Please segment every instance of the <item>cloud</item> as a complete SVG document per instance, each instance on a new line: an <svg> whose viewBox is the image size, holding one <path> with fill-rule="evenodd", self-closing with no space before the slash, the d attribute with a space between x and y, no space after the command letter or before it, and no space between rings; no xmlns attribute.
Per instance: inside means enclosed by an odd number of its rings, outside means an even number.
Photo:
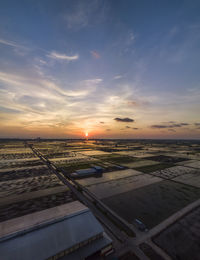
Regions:
<svg viewBox="0 0 200 260"><path fill-rule="evenodd" d="M168 131L175 132L177 131L174 129L168 129Z"/></svg>
<svg viewBox="0 0 200 260"><path fill-rule="evenodd" d="M173 124L158 125L152 125L151 128L156 128L160 129L167 128L180 128L180 127L189 125L189 123L175 123L177 124L171 123ZM169 121L172 122L174 121Z"/></svg>
<svg viewBox="0 0 200 260"><path fill-rule="evenodd" d="M99 123L104 124L104 122L102 121Z"/></svg>
<svg viewBox="0 0 200 260"><path fill-rule="evenodd" d="M15 53L20 56L25 56L30 50L30 48L24 46L17 43L16 42L3 39L0 39L0 44L2 44L6 46L12 47Z"/></svg>
<svg viewBox="0 0 200 260"><path fill-rule="evenodd" d="M95 0L87 0L81 1L83 0L79 0L75 1L71 1L71 8L66 7L65 10L68 10L62 15L64 20L67 24L68 29L74 30L78 30L83 28L87 26L92 26L92 25L100 23L105 20L107 11L109 10L109 5L107 1Z"/></svg>
<svg viewBox="0 0 200 260"><path fill-rule="evenodd" d="M106 131L111 131L111 129L106 129Z"/></svg>
<svg viewBox="0 0 200 260"><path fill-rule="evenodd" d="M77 54L73 56L68 56L64 54L59 53L54 51L53 51L47 56L53 59L62 60L72 61L75 60L79 59L79 55Z"/></svg>
<svg viewBox="0 0 200 260"><path fill-rule="evenodd" d="M114 118L115 121L120 122L134 122L134 119L128 118Z"/></svg>
<svg viewBox="0 0 200 260"><path fill-rule="evenodd" d="M195 126L200 126L200 123L194 123Z"/></svg>
<svg viewBox="0 0 200 260"><path fill-rule="evenodd" d="M2 44L13 47L22 47L14 42L2 39L0 39L0 44Z"/></svg>
<svg viewBox="0 0 200 260"><path fill-rule="evenodd" d="M96 51L90 51L91 55L96 59L99 59L100 58L100 54Z"/></svg>
<svg viewBox="0 0 200 260"><path fill-rule="evenodd" d="M130 128L132 127L126 126L126 128Z"/></svg>
<svg viewBox="0 0 200 260"><path fill-rule="evenodd" d="M117 75L112 78L115 80L120 79L124 77L121 75Z"/></svg>
<svg viewBox="0 0 200 260"><path fill-rule="evenodd" d="M128 101L127 104L133 106L137 106L139 104L135 101Z"/></svg>
<svg viewBox="0 0 200 260"><path fill-rule="evenodd" d="M135 128L137 127L131 129L135 130L138 130L140 128Z"/></svg>

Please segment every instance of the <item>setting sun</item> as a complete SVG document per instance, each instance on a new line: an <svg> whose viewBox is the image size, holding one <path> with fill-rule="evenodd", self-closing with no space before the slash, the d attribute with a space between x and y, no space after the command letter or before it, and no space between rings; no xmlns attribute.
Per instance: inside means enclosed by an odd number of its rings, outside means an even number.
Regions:
<svg viewBox="0 0 200 260"><path fill-rule="evenodd" d="M88 133L86 131L85 136L88 137Z"/></svg>

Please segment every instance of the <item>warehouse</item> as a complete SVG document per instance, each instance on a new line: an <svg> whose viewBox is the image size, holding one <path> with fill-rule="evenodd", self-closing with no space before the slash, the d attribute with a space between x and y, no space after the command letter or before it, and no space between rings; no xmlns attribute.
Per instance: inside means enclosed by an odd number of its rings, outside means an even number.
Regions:
<svg viewBox="0 0 200 260"><path fill-rule="evenodd" d="M77 170L77 171L71 174L71 177L75 178L79 178L92 177L92 176L97 177L101 177L103 172L103 168L99 166L93 166L93 167L86 169Z"/></svg>
<svg viewBox="0 0 200 260"><path fill-rule="evenodd" d="M5 260L22 260L63 259L82 259L87 257L96 253L100 254L111 252L112 250L112 240L108 237L103 228L88 208L78 201L73 201L73 202L52 208L30 214L17 218L6 221L0 223L0 246L1 258Z"/></svg>

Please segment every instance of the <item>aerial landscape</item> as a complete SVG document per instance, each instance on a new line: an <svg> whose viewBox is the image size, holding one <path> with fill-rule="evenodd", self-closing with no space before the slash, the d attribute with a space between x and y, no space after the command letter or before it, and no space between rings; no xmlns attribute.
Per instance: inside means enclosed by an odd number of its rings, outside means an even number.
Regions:
<svg viewBox="0 0 200 260"><path fill-rule="evenodd" d="M200 260L200 76L199 72L200 62L200 2L196 0L173 1L139 0L134 1L108 0L24 1L2 0L0 4L0 137L0 260L99 260L103 259L114 260Z"/></svg>

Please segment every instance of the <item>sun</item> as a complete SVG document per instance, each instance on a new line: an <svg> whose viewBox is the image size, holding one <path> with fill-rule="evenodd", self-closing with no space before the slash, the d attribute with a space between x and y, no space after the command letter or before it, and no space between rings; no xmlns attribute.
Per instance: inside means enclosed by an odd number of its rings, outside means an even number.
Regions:
<svg viewBox="0 0 200 260"><path fill-rule="evenodd" d="M88 137L88 132L87 133L86 131L85 136Z"/></svg>

